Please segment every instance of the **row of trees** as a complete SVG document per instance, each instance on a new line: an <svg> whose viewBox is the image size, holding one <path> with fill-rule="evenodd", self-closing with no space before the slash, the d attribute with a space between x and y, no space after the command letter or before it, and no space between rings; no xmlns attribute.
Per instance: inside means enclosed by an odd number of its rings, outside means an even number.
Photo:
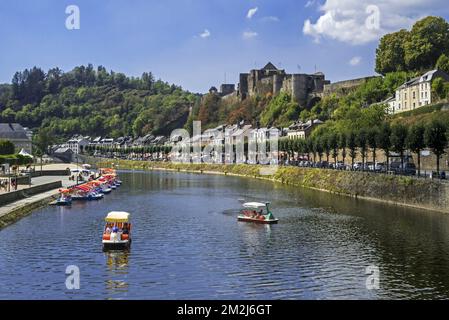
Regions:
<svg viewBox="0 0 449 320"><path fill-rule="evenodd" d="M420 154L423 149L428 148L436 155L437 161L437 172L440 172L440 160L448 144L448 139L447 135L448 129L446 125L440 121L435 120L426 125L418 124L408 127L400 123L391 125L387 122L382 123L380 126L342 132L332 131L321 134L313 135L305 140L301 139L282 139L280 142L279 150L285 152L291 157L296 153L310 156L312 153L315 163L317 159L321 162L324 154L328 162L331 156L336 164L339 154L344 161L349 155L353 168L355 159L359 153L362 158L362 163L365 164L371 150L371 158L374 163L376 162L376 152L382 149L387 159L387 167L389 167L389 159L391 151L400 154L402 169L404 164L404 155L407 149L417 154L418 170L418 174L420 174L421 159Z"/></svg>

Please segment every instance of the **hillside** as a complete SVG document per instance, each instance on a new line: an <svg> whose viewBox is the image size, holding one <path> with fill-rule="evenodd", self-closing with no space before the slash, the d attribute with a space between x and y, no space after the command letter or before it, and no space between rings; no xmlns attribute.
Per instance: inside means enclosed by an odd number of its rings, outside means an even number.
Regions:
<svg viewBox="0 0 449 320"><path fill-rule="evenodd" d="M139 78L128 77L121 73L109 72L104 68L100 66L95 70L92 65L75 67L72 71L65 73L57 68L45 72L36 67L15 74L11 84L0 85L0 122L17 122L25 126L35 129L45 128L48 134L63 139L75 134L118 137L123 135L168 134L173 128L182 127L185 123L189 113L189 108L199 100L198 96L183 90L177 86L166 83L160 80L155 80L151 73L145 73Z"/></svg>

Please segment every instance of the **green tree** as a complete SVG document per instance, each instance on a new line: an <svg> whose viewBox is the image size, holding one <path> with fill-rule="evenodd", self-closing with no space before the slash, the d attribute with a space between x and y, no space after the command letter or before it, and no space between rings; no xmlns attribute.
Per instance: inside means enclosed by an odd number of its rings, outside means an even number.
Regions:
<svg viewBox="0 0 449 320"><path fill-rule="evenodd" d="M410 32L410 34L404 44L405 54L405 61L409 70L421 70L430 69L434 67L439 57L443 54L449 52L449 25L442 17L437 17L429 16L415 23Z"/></svg>
<svg viewBox="0 0 449 320"><path fill-rule="evenodd" d="M1 140L0 138L0 155L11 155L15 153L15 147L13 143L11 141L7 140Z"/></svg>
<svg viewBox="0 0 449 320"><path fill-rule="evenodd" d="M408 144L406 142L408 134L408 130L406 126L402 124L398 123L393 126L392 127L391 134L391 138L392 150L398 153L399 153L401 160L401 170L405 169L404 168L404 153Z"/></svg>
<svg viewBox="0 0 449 320"><path fill-rule="evenodd" d="M372 153L372 160L375 168L376 160L376 153L378 146L378 141L379 129L376 127L372 127L374 128L368 129L367 136L367 141L368 145L371 149Z"/></svg>
<svg viewBox="0 0 449 320"><path fill-rule="evenodd" d="M347 145L349 149L349 155L351 159L351 168L353 171L354 167L354 162L357 155L357 135L354 130L351 130L347 136Z"/></svg>
<svg viewBox="0 0 449 320"><path fill-rule="evenodd" d="M383 150L386 158L387 164L387 170L389 170L389 162L390 152L392 145L390 137L391 135L391 128L388 122L383 122L380 127L379 129L379 133L377 136L377 144L379 148Z"/></svg>
<svg viewBox="0 0 449 320"><path fill-rule="evenodd" d="M332 151L332 155L335 164L337 163L337 159L339 152L339 137L337 133L332 131L328 137L328 144L330 148Z"/></svg>
<svg viewBox="0 0 449 320"><path fill-rule="evenodd" d="M378 48L376 50L376 54L375 71L383 75L392 72L406 70L405 57L404 44L409 35L408 31L404 29L394 33L387 34L381 38Z"/></svg>
<svg viewBox="0 0 449 320"><path fill-rule="evenodd" d="M366 129L364 128L363 128L358 131L356 141L357 144L360 149L360 151L362 158L362 167L364 171L365 169L365 161L367 156L368 146L368 134Z"/></svg>
<svg viewBox="0 0 449 320"><path fill-rule="evenodd" d="M324 150L323 141L320 136L315 136L313 139L313 148L314 154L318 155L319 160L321 163Z"/></svg>
<svg viewBox="0 0 449 320"><path fill-rule="evenodd" d="M346 133L342 132L339 135L339 140L338 145L339 143L339 147L341 150L342 157L343 163L344 165L347 153L346 151L347 147L347 138Z"/></svg>
<svg viewBox="0 0 449 320"><path fill-rule="evenodd" d="M447 136L447 129L445 125L441 121L437 120L433 120L430 124L426 126L425 133L425 143L432 151L436 155L437 161L437 172L439 175L440 169L440 160L441 156L445 153L445 149L448 143Z"/></svg>
<svg viewBox="0 0 449 320"><path fill-rule="evenodd" d="M445 87L445 83L443 79L442 78L438 78L432 81L432 94L440 99L444 99L446 96Z"/></svg>
<svg viewBox="0 0 449 320"><path fill-rule="evenodd" d="M409 149L413 152L417 154L418 170L418 176L420 176L421 160L421 152L425 147L426 146L425 141L425 127L421 124L416 124L411 127L408 134L407 139L407 145Z"/></svg>
<svg viewBox="0 0 449 320"><path fill-rule="evenodd" d="M436 65L436 69L438 69L448 74L449 74L449 59L446 54L443 53L439 58L437 61Z"/></svg>

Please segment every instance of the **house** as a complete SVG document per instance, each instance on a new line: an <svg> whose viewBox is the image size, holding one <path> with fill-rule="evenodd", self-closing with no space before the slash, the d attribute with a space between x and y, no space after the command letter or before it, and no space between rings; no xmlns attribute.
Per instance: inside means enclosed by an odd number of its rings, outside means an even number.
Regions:
<svg viewBox="0 0 449 320"><path fill-rule="evenodd" d="M394 100L388 100L388 111L392 114L413 110L434 103L434 100L432 94L432 83L436 78L441 78L445 81L449 81L449 75L440 70L432 70L420 76L409 80L399 87L396 91Z"/></svg>
<svg viewBox="0 0 449 320"><path fill-rule="evenodd" d="M293 124L287 129L287 138L290 139L304 139L308 138L314 129L318 126L325 123L318 119L314 119L316 120L310 120L304 123L300 121Z"/></svg>
<svg viewBox="0 0 449 320"><path fill-rule="evenodd" d="M32 152L32 142L29 136L29 132L26 131L20 124L16 123L0 123L0 139L4 140L8 140L12 142L15 146L15 150L18 154L22 149L31 154Z"/></svg>
<svg viewBox="0 0 449 320"><path fill-rule="evenodd" d="M57 148L52 155L54 157L66 163L69 163L73 161L74 153L71 148L65 147L59 147L61 148Z"/></svg>
<svg viewBox="0 0 449 320"><path fill-rule="evenodd" d="M78 136L76 136L67 141L67 148L71 149L72 150L74 154L79 154L84 152L87 146L89 146L90 142L84 137Z"/></svg>

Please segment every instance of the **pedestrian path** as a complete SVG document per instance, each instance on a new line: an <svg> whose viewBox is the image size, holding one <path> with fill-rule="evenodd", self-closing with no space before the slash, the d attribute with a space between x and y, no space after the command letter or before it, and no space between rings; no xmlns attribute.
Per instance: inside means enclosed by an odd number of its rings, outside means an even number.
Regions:
<svg viewBox="0 0 449 320"><path fill-rule="evenodd" d="M55 189L46 192L34 195L24 199L19 200L9 204L3 205L0 208L0 219L4 216L18 209L25 208L32 204L48 199L54 196L57 196L58 192L59 189Z"/></svg>

